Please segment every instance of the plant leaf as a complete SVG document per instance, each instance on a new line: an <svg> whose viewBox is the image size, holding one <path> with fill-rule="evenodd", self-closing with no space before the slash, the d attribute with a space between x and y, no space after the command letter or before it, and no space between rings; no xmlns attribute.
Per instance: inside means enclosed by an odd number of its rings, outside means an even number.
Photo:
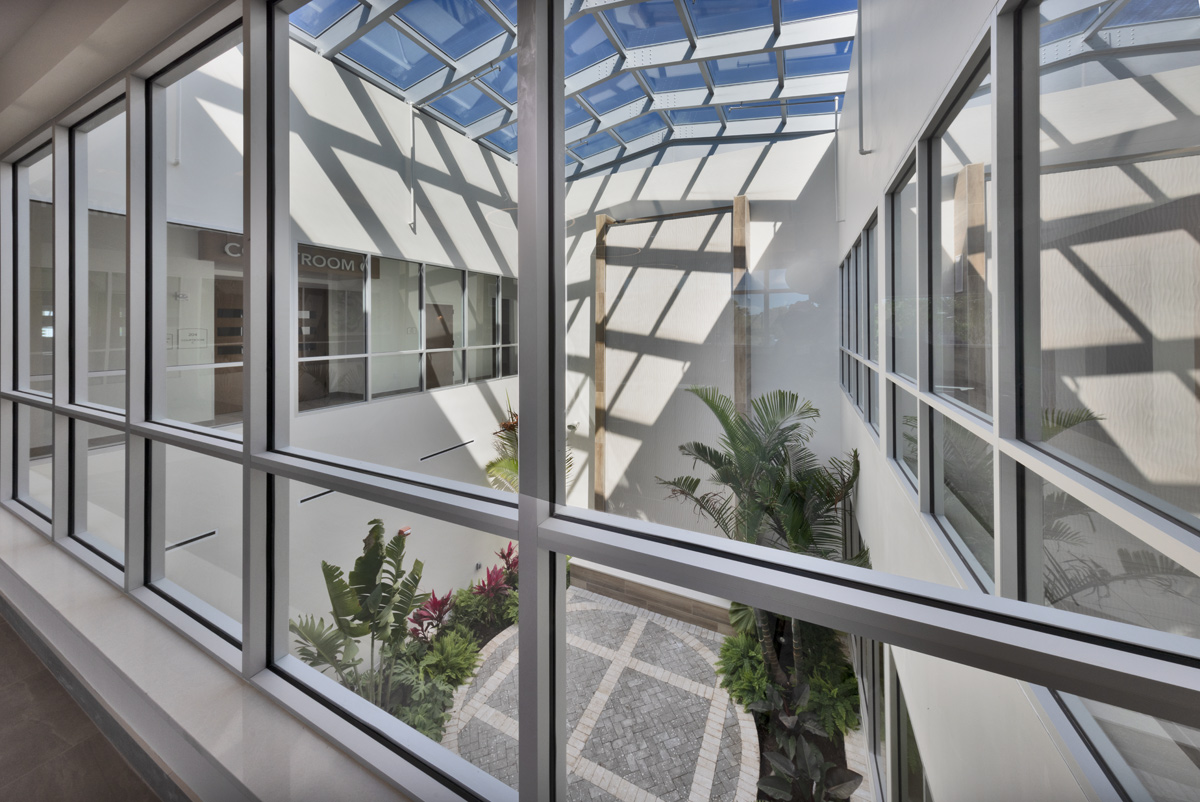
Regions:
<svg viewBox="0 0 1200 802"><path fill-rule="evenodd" d="M763 792L774 799L787 800L793 797L791 783L784 778L777 775L772 775L759 781L758 788Z"/></svg>
<svg viewBox="0 0 1200 802"><path fill-rule="evenodd" d="M346 582L341 568L322 560L322 570L330 598L332 614L336 628L349 638L361 637L370 633L369 625L355 622L363 612L356 593Z"/></svg>
<svg viewBox="0 0 1200 802"><path fill-rule="evenodd" d="M790 780L796 778L796 772L791 760L777 752L767 752L763 756L779 774L783 775Z"/></svg>

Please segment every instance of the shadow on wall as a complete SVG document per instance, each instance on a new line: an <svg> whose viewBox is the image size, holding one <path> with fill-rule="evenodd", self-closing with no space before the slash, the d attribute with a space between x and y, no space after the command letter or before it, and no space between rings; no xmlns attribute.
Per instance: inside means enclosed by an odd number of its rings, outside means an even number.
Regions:
<svg viewBox="0 0 1200 802"><path fill-rule="evenodd" d="M691 146L669 149L613 170L573 181L568 194L568 421L589 420L569 439L578 467L568 490L573 503L591 506L594 483L594 321L596 214L622 220L729 206L738 194L750 197L748 310L755 329L751 357L751 394L778 388L796 390L823 411L815 447L822 457L840 453L840 410L837 369L837 227L833 196L832 135L774 143ZM691 386L709 384L733 396L735 303L732 291L732 214L724 213L612 226L607 236L607 279L605 487L610 511L692 529L710 530L689 508L669 499L656 477L676 476L692 468L677 448L684 442L717 438L718 434L705 407L684 391Z"/></svg>

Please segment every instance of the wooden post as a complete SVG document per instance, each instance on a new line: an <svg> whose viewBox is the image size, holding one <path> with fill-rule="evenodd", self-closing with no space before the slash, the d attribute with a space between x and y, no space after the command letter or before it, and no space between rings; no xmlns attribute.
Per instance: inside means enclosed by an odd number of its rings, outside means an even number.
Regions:
<svg viewBox="0 0 1200 802"><path fill-rule="evenodd" d="M606 239L608 230L616 221L608 215L598 214L596 219L595 273L596 279L595 302L595 345L594 368L595 411L593 469L594 479L594 509L602 511L606 509L606 475L605 468L606 424L606 365L605 340L607 309L606 290Z"/></svg>
<svg viewBox="0 0 1200 802"><path fill-rule="evenodd" d="M751 340L751 319L748 293L748 238L749 204L745 194L734 197L732 229L732 252L733 256L732 279L734 363L734 399L737 412L745 414L748 409L750 394L751 368L750 348Z"/></svg>

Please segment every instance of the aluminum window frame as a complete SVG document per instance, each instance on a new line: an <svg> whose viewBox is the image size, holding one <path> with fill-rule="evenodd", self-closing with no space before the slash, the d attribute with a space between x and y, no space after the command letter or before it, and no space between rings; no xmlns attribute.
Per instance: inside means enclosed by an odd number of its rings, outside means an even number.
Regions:
<svg viewBox="0 0 1200 802"><path fill-rule="evenodd" d="M17 330L0 327L0 436L12 437L17 403L45 409L55 415L56 459L66 453L73 421L94 421L126 433L126 567L123 573L72 540L60 514L52 527L31 518L13 498L14 450L0 447L0 505L17 514L220 660L323 731L344 740L352 754L372 754L372 766L400 789L421 798L442 790L467 798L513 799L518 795L464 769L462 761L375 711L344 711L367 732L345 729L333 691L304 687L325 705L317 710L296 703L288 668L286 617L287 559L287 525L286 482L303 481L514 539L526 554L521 604L521 799L545 799L566 788L562 708L565 704L565 555L570 554L661 581L714 593L997 673L1200 726L1200 645L1187 639L1020 602L1013 554L998 554L996 595L964 591L713 538L699 539L684 530L564 506L565 288L562 31L563 4L531 0L520 4L519 68L524 91L517 104L528 124L519 146L518 184L526 202L518 210L520 337L526 343L519 383L523 399L519 497L411 473L379 474L368 466L288 449L289 385L280 369L250 372L245 385L243 438L238 442L150 420L149 251L131 244L145 242L155 205L146 103L152 77L165 66L161 51L126 75L129 349L126 415L75 406L56 380L54 398L33 397L12 386ZM247 276L246 364L289 364L291 243L287 204L287 5L245 0L233 9L244 45L245 216L251 260L266 267ZM167 443L239 464L243 475L243 630L239 649L149 589L159 575L162 536L151 514L157 489L151 453ZM1139 537L1169 553L1194 554L1195 534L1146 506L1107 493L1096 481L1015 439L1016 401L1004 398L989 434L997 461L997 514L1011 497L1005 471L1033 470ZM1012 12L1003 11L980 36L992 53L997 108L997 167L1015 165L1018 111L1011 78L1016 38ZM13 244L15 163L33 150L24 144L0 158L0 237ZM180 55L208 37L228 35L231 10L219 8L163 52ZM962 413L930 397L927 330L916 396L921 410L960 418ZM999 229L1023 210L1011 175L997 176ZM929 438L922 437L922 477L915 498L924 526L930 523ZM104 89L64 112L54 123L57 142L97 103ZM1014 297L999 298L995 318L1008 336L1019 319ZM56 261L56 317L69 285L69 250ZM16 246L0 248L0 282L12 287ZM55 511L71 509L69 488L55 484ZM1012 507L997 523L997 541L1015 529ZM928 174L927 144L916 144L918 176ZM895 381L883 348L880 389ZM20 300L3 293L1 310L10 319ZM889 259L880 261L879 286L888 287ZM1015 359L996 358L997 371L1015 370ZM889 430L890 407L882 405L882 432ZM69 353L71 337L56 338Z"/></svg>

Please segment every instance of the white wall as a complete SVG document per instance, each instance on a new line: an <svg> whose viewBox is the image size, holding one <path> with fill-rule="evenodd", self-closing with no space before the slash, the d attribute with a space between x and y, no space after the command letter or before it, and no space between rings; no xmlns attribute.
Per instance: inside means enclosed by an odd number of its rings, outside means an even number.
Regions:
<svg viewBox="0 0 1200 802"><path fill-rule="evenodd" d="M837 253L834 239L832 134L779 142L678 146L570 182L567 199L568 320L567 423L579 424L570 440L577 466L569 489L571 503L589 507L593 485L591 458L594 428L593 360L596 214L606 214L620 220L732 205L733 197L747 195L750 209L749 266L757 278L781 270L791 291L807 297L786 320L786 339L776 344L760 344L751 355L752 395L785 387L812 401L823 412L812 447L825 458L840 453L837 372ZM688 387L727 378L723 391L732 395L732 309L726 301L718 308L689 295L707 278L689 275L681 257L689 250L729 247L715 237L728 237L729 227L700 227L687 245L668 238L653 243L659 253L640 256L648 268L660 263L662 287L644 273L640 289L631 281L624 298L617 297L609 277L610 332L633 343L660 319L659 329L642 341L655 358L639 360L631 349L608 348L609 425L625 436L611 445L605 469L620 513L709 532L688 505L666 499L667 492L645 480L654 476L671 477L694 472L690 461L678 454L678 445L693 440L716 443L719 430L703 403L685 392ZM642 485L635 488L621 470L632 460L653 462L626 472ZM623 381L635 390L613 401L613 395ZM681 340L672 322L693 330ZM621 309L621 304L637 309L633 316Z"/></svg>

